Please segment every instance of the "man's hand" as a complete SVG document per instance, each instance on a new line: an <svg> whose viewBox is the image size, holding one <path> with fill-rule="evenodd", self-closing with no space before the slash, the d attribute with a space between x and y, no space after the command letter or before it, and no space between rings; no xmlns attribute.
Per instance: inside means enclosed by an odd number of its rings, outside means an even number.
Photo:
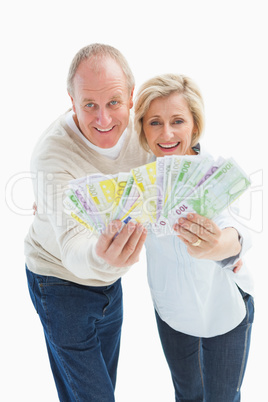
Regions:
<svg viewBox="0 0 268 402"><path fill-rule="evenodd" d="M147 230L140 224L136 224L131 221L124 226L120 233L118 233L122 225L121 221L116 220L111 222L107 227L104 233L100 237L96 245L96 254L105 260L110 265L118 267L126 267L138 262L140 253L145 241L147 234Z"/></svg>

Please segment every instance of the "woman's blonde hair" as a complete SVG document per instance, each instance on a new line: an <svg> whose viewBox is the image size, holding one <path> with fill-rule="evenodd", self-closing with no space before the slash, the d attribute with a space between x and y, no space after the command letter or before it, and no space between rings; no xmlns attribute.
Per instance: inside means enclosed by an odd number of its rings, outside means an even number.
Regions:
<svg viewBox="0 0 268 402"><path fill-rule="evenodd" d="M140 143L145 150L149 152L149 149L143 128L143 118L148 110L151 103L156 98L169 96L170 94L175 93L182 94L185 100L187 101L189 109L192 114L197 132L193 133L191 146L195 146L198 142L204 129L204 108L203 99L199 89L192 79L183 75L169 74L163 74L147 80L140 88L135 99L135 117L134 121L135 129L139 137Z"/></svg>
<svg viewBox="0 0 268 402"><path fill-rule="evenodd" d="M67 79L67 89L68 93L72 96L74 95L73 80L76 72L79 66L82 61L90 59L92 57L96 57L96 66L98 69L98 60L104 57L109 57L115 60L121 68L126 78L127 83L130 94L135 85L135 82L133 74L126 59L119 50L109 45L97 43L93 43L80 49L74 57L69 68Z"/></svg>

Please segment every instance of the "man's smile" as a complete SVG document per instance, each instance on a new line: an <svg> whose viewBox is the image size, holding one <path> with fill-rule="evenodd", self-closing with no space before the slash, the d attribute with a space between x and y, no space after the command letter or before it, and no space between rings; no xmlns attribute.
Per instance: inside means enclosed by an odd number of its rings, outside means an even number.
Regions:
<svg viewBox="0 0 268 402"><path fill-rule="evenodd" d="M96 130L101 133L108 133L112 131L115 126L113 126L107 129L102 129L95 127Z"/></svg>

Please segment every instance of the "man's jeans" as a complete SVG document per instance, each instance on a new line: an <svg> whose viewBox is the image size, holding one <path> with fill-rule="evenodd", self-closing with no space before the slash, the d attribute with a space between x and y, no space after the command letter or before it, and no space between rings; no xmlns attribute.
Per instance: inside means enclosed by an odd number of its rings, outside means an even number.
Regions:
<svg viewBox="0 0 268 402"><path fill-rule="evenodd" d="M156 316L159 333L166 358L170 369L175 390L176 402L189 401L196 402L200 401L211 402L236 402L240 401L240 389L245 371L249 350L252 324L254 316L254 312L253 297L240 291L244 299L247 313L241 324L231 331L223 335L210 338L200 338L187 335L174 330L161 320L156 311Z"/></svg>
<svg viewBox="0 0 268 402"><path fill-rule="evenodd" d="M123 316L121 279L111 286L97 287L83 286L53 277L38 275L31 272L26 268L30 296L42 323L44 331L50 363L60 400L64 402L74 401L85 402L114 402L114 392L119 351L121 330Z"/></svg>

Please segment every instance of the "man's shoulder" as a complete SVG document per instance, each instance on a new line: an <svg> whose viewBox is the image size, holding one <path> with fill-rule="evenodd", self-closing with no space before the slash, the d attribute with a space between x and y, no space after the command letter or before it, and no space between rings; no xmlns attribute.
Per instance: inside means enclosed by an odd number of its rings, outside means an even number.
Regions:
<svg viewBox="0 0 268 402"><path fill-rule="evenodd" d="M128 128L127 127L128 132L127 139L126 141L128 145L128 157L134 161L134 165L138 166L144 164L149 163L151 158L152 158L152 153L145 150L140 143L138 134L137 133L134 126L134 117L132 112L130 116Z"/></svg>
<svg viewBox="0 0 268 402"><path fill-rule="evenodd" d="M69 138L68 127L66 123L66 113L65 113L61 115L49 125L40 136L36 145L38 146L40 144L44 145L44 143L48 143L56 141L60 139L65 139Z"/></svg>
<svg viewBox="0 0 268 402"><path fill-rule="evenodd" d="M52 122L48 128L42 133L37 142L34 148L31 159L31 164L35 166L42 164L46 161L56 159L60 159L63 155L71 153L74 146L74 143L71 131L66 123L66 113L62 114L56 120Z"/></svg>

